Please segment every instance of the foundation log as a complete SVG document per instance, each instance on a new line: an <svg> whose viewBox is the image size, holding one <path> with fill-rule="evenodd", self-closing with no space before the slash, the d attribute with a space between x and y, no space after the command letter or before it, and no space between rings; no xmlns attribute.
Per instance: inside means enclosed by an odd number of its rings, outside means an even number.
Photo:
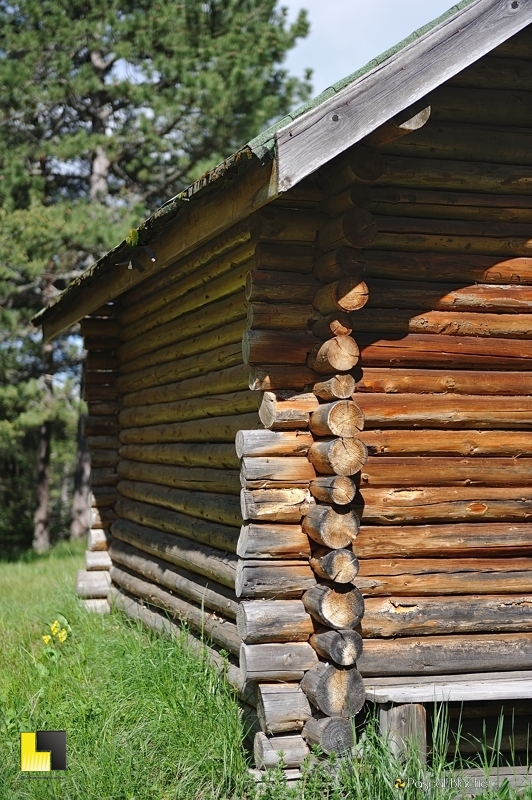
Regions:
<svg viewBox="0 0 532 800"><path fill-rule="evenodd" d="M236 453L239 458L248 457L276 457L281 456L302 457L306 455L313 442L312 434L300 431L294 432L281 432L266 430L239 430L236 435L235 443Z"/></svg>
<svg viewBox="0 0 532 800"><path fill-rule="evenodd" d="M345 277L321 287L313 299L313 305L319 312L325 315L332 314L337 311L351 312L355 312L365 306L369 298L369 292L367 284L363 281L359 281L355 278Z"/></svg>
<svg viewBox="0 0 532 800"><path fill-rule="evenodd" d="M265 644L241 645L240 654L240 665L244 681L300 681L306 671L315 666L318 662L316 654L312 647L306 642L295 642L286 644L280 643Z"/></svg>
<svg viewBox="0 0 532 800"><path fill-rule="evenodd" d="M346 374L340 374L316 383L313 385L312 390L316 396L325 401L332 401L338 399L349 399L356 390L354 378L350 375ZM350 392L351 386L353 388Z"/></svg>
<svg viewBox="0 0 532 800"><path fill-rule="evenodd" d="M363 442L358 439L349 438L347 439L332 439L314 442L309 451L308 458L318 472L325 474L335 474L341 476L351 476L359 472L367 459L367 449Z"/></svg>
<svg viewBox="0 0 532 800"><path fill-rule="evenodd" d="M302 735L308 745L316 745L326 754L334 753L339 755L344 754L352 748L354 743L353 731L351 722L347 719L339 717L324 716L313 717L306 723L302 730Z"/></svg>
<svg viewBox="0 0 532 800"><path fill-rule="evenodd" d="M317 477L311 482L309 487L311 493L315 499L327 504L346 505L352 502L356 495L356 486L352 480L345 476L335 476L329 476Z"/></svg>
<svg viewBox="0 0 532 800"><path fill-rule="evenodd" d="M308 427L310 415L318 409L319 403L314 393L296 394L289 392L264 392L259 411L259 418L265 428L276 430L297 430Z"/></svg>
<svg viewBox="0 0 532 800"><path fill-rule="evenodd" d="M262 558L269 559L273 558L286 559L292 558L297 559L302 559L310 557L310 546L307 535L303 531L300 525L284 525L276 523L259 523L242 526L238 541L237 554L242 558L249 558L253 559Z"/></svg>
<svg viewBox="0 0 532 800"><path fill-rule="evenodd" d="M257 686L257 712L263 731L268 734L274 734L300 730L312 717L311 709L306 696L298 684L270 684L262 683Z"/></svg>
<svg viewBox="0 0 532 800"><path fill-rule="evenodd" d="M360 355L359 349L355 341L349 336L336 336L314 346L309 354L307 363L309 367L319 374L329 375L337 371L349 371L358 363Z"/></svg>
<svg viewBox="0 0 532 800"><path fill-rule="evenodd" d="M289 523L300 523L302 517L306 515L314 505L314 501L307 489L272 489L268 490L241 490L241 512L243 520L252 520L262 522Z"/></svg>
<svg viewBox="0 0 532 800"><path fill-rule="evenodd" d="M326 627L338 630L355 628L359 623L364 613L364 601L360 592L356 587L340 585L329 586L320 584L310 588L303 594L303 602L306 609L316 620Z"/></svg>
<svg viewBox="0 0 532 800"><path fill-rule="evenodd" d="M239 602L236 615L238 631L244 643L248 644L286 642L306 642L313 631L313 622L300 600L255 600Z"/></svg>
<svg viewBox="0 0 532 800"><path fill-rule="evenodd" d="M352 438L358 436L364 425L364 415L358 406L350 400L339 400L334 402L320 405L312 413L310 417L310 428L313 434L320 436L334 436L346 438Z"/></svg>
<svg viewBox="0 0 532 800"><path fill-rule="evenodd" d="M313 554L310 560L310 565L318 577L341 584L351 583L356 577L359 568L358 561L352 550L344 549L338 549L330 551L324 548L318 548Z"/></svg>
<svg viewBox="0 0 532 800"><path fill-rule="evenodd" d="M254 742L254 758L256 767L260 769L270 769L279 766L281 762L281 752L282 754L282 763L284 768L289 768L299 767L310 751L303 738L299 735L285 736L280 736L272 738L267 737L265 733L261 731L256 734Z"/></svg>
<svg viewBox="0 0 532 800"><path fill-rule="evenodd" d="M301 683L301 687L313 705L328 716L348 718L358 713L364 705L365 699L364 685L361 676L355 668L339 668L325 663L321 662L306 672Z"/></svg>
<svg viewBox="0 0 532 800"><path fill-rule="evenodd" d="M255 560L246 561L240 560L237 566L235 582L235 590L237 597L264 599L289 599L301 597L305 591L316 585L316 579L312 570L307 562L289 560L291 561Z"/></svg>
<svg viewBox="0 0 532 800"><path fill-rule="evenodd" d="M334 630L320 629L310 637L310 644L322 658L335 663L341 666L352 666L359 658L363 649L363 642L362 638L358 632L353 630Z"/></svg>
<svg viewBox="0 0 532 800"><path fill-rule="evenodd" d="M355 513L348 509L336 510L326 505L316 505L310 508L303 521L303 530L312 540L325 547L335 549L341 549L351 544L357 536L359 528L359 520Z"/></svg>
<svg viewBox="0 0 532 800"><path fill-rule="evenodd" d="M141 550L197 574L233 589L235 582L236 567L238 560L235 556L182 537L165 533L120 519L114 522L111 529L115 538Z"/></svg>

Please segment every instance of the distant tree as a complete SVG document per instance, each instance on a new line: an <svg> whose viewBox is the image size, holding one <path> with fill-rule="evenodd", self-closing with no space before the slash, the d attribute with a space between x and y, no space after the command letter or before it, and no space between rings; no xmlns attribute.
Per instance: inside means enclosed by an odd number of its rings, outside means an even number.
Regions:
<svg viewBox="0 0 532 800"><path fill-rule="evenodd" d="M0 352L10 376L7 394L16 396L9 408L9 444L0 437L0 501L9 494L14 517L23 509L27 539L30 499L29 482L38 478L38 499L34 528L34 547L45 550L49 540L49 464L54 464L54 417L59 403L55 384L75 368L76 359L68 335L45 348L29 324L30 316L87 266L121 240L145 215L175 194L309 94L309 72L303 80L289 76L281 65L286 54L309 29L304 11L289 25L286 10L277 8L277 0L85 0L0 0L0 304ZM0 538L14 530L0 513ZM30 470L29 450L35 447L38 453L37 471ZM31 394L34 423L28 423L26 401ZM20 478L12 479L14 462Z"/></svg>

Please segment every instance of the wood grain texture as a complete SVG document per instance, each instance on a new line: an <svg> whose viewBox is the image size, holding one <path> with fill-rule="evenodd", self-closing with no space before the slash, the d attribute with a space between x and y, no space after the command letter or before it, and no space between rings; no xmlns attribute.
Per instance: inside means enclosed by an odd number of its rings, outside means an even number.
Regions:
<svg viewBox="0 0 532 800"><path fill-rule="evenodd" d="M247 644L309 641L309 637L313 632L313 623L301 600L280 600L244 600L239 603L236 616L238 630L243 642Z"/></svg>
<svg viewBox="0 0 532 800"><path fill-rule="evenodd" d="M252 457L305 456L313 442L312 434L302 431L288 432L282 432L266 430L241 430L236 433L235 442L236 453L239 458L246 457Z"/></svg>
<svg viewBox="0 0 532 800"><path fill-rule="evenodd" d="M513 372L462 370L408 369L396 368L392 369L369 367L364 369L362 374L356 382L353 400L357 401L356 392L411 393L435 394L440 393L474 395L528 395L532 393L532 372L527 371Z"/></svg>
<svg viewBox="0 0 532 800"><path fill-rule="evenodd" d="M242 490L240 501L241 513L244 520L251 520L259 522L290 523L300 523L302 517L309 513L316 503L306 488L292 488L288 489L274 489Z"/></svg>
<svg viewBox="0 0 532 800"><path fill-rule="evenodd" d="M286 599L299 598L311 587L315 586L316 582L315 576L307 561L239 560L237 567L235 579L235 590L237 597L256 599Z"/></svg>
<svg viewBox="0 0 532 800"><path fill-rule="evenodd" d="M318 628L316 632L310 637L310 644L322 658L335 663L341 666L353 666L361 655L363 644L362 639L359 633L353 630L328 630L325 628Z"/></svg>
<svg viewBox="0 0 532 800"><path fill-rule="evenodd" d="M329 754L334 753L339 755L344 754L352 748L354 743L354 739L352 725L349 720L342 718L335 718L323 715L323 716L311 718L304 726L302 732L302 736L308 744L318 746L323 753Z"/></svg>
<svg viewBox="0 0 532 800"><path fill-rule="evenodd" d="M246 487L250 484L255 488L261 488L260 483L266 488L273 488L277 485L283 484L288 488L296 488L300 486L309 486L311 480L317 476L312 464L304 457L281 456L283 457L267 456L269 457L243 457L240 475L241 486Z"/></svg>
<svg viewBox="0 0 532 800"><path fill-rule="evenodd" d="M447 457L460 456L510 456L516 465L521 457L532 455L532 436L528 431L488 430L437 430L433 429L419 430L408 429L398 430L385 429L361 432L360 437L367 447L370 456L396 456L401 455Z"/></svg>
<svg viewBox="0 0 532 800"><path fill-rule="evenodd" d="M184 399L202 397L208 394L224 394L249 388L249 368L242 364L238 365L193 378L186 379L181 381L129 393L122 398L124 406L140 406L170 402L176 402Z"/></svg>
<svg viewBox="0 0 532 800"><path fill-rule="evenodd" d="M119 454L122 459L136 461L148 464L160 464L194 468L201 467L234 470L238 470L240 463L233 444L162 444L122 445L119 449Z"/></svg>
<svg viewBox="0 0 532 800"><path fill-rule="evenodd" d="M518 314L457 312L451 311L437 311L419 312L413 309L364 309L350 316L354 337L359 333L394 334L441 334L446 336L491 337L514 339L532 339L532 315L527 313Z"/></svg>
<svg viewBox="0 0 532 800"><path fill-rule="evenodd" d="M273 523L253 523L243 526L241 529L237 547L237 554L242 558L249 558L254 559L261 558L270 559L274 558L285 559L293 558L298 559L309 557L311 552L308 537L303 531L300 525L286 525Z"/></svg>
<svg viewBox="0 0 532 800"><path fill-rule="evenodd" d="M315 441L309 451L308 458L318 472L327 475L351 476L359 472L367 459L368 453L365 445L361 440L353 438L335 438L321 441Z"/></svg>
<svg viewBox="0 0 532 800"><path fill-rule="evenodd" d="M306 696L298 684L272 684L262 683L257 685L257 712L263 731L268 734L273 734L301 730L306 722L313 716Z"/></svg>
<svg viewBox="0 0 532 800"><path fill-rule="evenodd" d="M273 430L297 430L308 427L310 414L316 411L319 405L317 397L312 393L296 394L292 392L270 392L266 391L263 395L259 410L259 418L265 428Z"/></svg>
<svg viewBox="0 0 532 800"><path fill-rule="evenodd" d="M283 366L275 364L266 363L250 368L248 366L249 382L249 388L254 391L298 390L302 390L306 387L312 385L318 377L314 371L303 365Z"/></svg>
<svg viewBox="0 0 532 800"><path fill-rule="evenodd" d="M466 7L391 56L376 68L366 73L327 100L281 129L276 136L278 159L278 184L281 191L286 190L336 155L349 147L409 105L413 104L447 79L458 73L529 23L532 17L528 3L523 3L515 8L493 1ZM422 135L427 125L419 131L398 141Z"/></svg>
<svg viewBox="0 0 532 800"><path fill-rule="evenodd" d="M318 504L309 509L303 521L303 530L314 542L325 547L333 549L341 549L351 544L357 536L359 528L359 519L351 509L341 507L337 510L327 505Z"/></svg>
<svg viewBox="0 0 532 800"><path fill-rule="evenodd" d="M362 678L358 671L354 667L341 668L321 662L306 672L301 683L301 687L313 705L328 716L349 718L359 712L364 704L365 694Z"/></svg>
<svg viewBox="0 0 532 800"><path fill-rule="evenodd" d="M326 585L320 584L307 589L303 596L303 603L307 611L322 625L337 630L355 628L359 623L364 613L364 601L360 592L356 587L339 584Z"/></svg>
<svg viewBox="0 0 532 800"><path fill-rule="evenodd" d="M224 494L209 493L208 503L204 493L179 489L141 481L122 480L118 485L119 492L124 497L183 513L191 517L209 520L240 528L242 521L240 510L239 498Z"/></svg>
<svg viewBox="0 0 532 800"><path fill-rule="evenodd" d="M270 738L263 732L261 731L256 734L254 742L254 758L256 767L260 769L271 769L279 766L281 762L281 752L283 767L291 768L299 767L310 751L303 738L299 735L281 736Z"/></svg>
<svg viewBox="0 0 532 800"><path fill-rule="evenodd" d="M474 458L388 457L384 459L370 456L360 473L360 486L392 486L396 488L419 486L517 486L528 487L532 480L532 459L522 458Z"/></svg>
<svg viewBox="0 0 532 800"><path fill-rule="evenodd" d="M196 443L209 442L214 444L234 442L236 434L240 429L253 429L259 426L258 413L251 413L190 420L178 423L170 423L122 429L120 433L120 440L122 444L156 444L186 442Z"/></svg>
<svg viewBox="0 0 532 800"><path fill-rule="evenodd" d="M154 464L145 464L140 462L121 460L118 466L118 476L123 479L151 483L180 489L238 495L240 491L240 479L239 474L236 470L218 469L209 469L198 467L185 467Z"/></svg>
<svg viewBox="0 0 532 800"><path fill-rule="evenodd" d="M299 681L307 670L315 666L319 661L312 647L306 642L296 642L291 644L275 643L267 644L241 645L240 654L240 667L245 681Z"/></svg>

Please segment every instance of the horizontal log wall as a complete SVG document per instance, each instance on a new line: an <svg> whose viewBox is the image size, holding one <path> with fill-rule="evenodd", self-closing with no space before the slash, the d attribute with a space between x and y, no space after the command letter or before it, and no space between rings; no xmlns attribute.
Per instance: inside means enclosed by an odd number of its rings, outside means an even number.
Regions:
<svg viewBox="0 0 532 800"><path fill-rule="evenodd" d="M531 81L525 80L532 64L532 38L528 32L526 55L520 42L518 59L507 42L503 57L497 53L480 60L426 98L432 109L429 121L417 131L381 147L382 168L371 183L357 175L355 147L320 171L317 181L326 195L320 209L329 219L316 238L320 250L312 274L330 288L317 293L319 312L331 314L356 343L361 357L351 373L355 384L352 398L366 420L358 438L369 454L356 477L357 493L349 507L360 516L360 530L353 544L360 567L352 582L366 599L359 627L363 646L357 665L364 675L398 675L529 668L524 657L532 630L529 593L532 586L532 497L529 474L532 377L529 367L532 354L532 163L527 146ZM355 310L349 306L362 283L367 287L367 302ZM311 461L320 473L329 471L315 458L331 444L310 447Z"/></svg>
<svg viewBox="0 0 532 800"><path fill-rule="evenodd" d="M120 327L117 304L109 303L82 320L81 329L87 351L82 380L83 397L87 403L88 412L83 421L91 462L91 522L88 539L88 549L85 554L85 570L78 573L77 591L85 600L87 609L109 610L108 605L91 606L95 599L103 605L108 592L111 561L108 550L111 539L110 526L115 516L113 508L117 495L118 474L116 470L118 461L118 416L121 406L120 396L116 385L118 370L116 351L119 345Z"/></svg>

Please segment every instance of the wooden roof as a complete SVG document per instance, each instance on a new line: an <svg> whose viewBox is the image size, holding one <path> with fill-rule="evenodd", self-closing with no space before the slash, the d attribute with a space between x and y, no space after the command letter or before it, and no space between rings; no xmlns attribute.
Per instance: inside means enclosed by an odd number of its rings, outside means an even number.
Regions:
<svg viewBox="0 0 532 800"><path fill-rule="evenodd" d="M42 325L46 338L54 336L97 308L167 266L277 197L453 76L532 23L532 0L463 0L444 15L411 36L270 128L168 203L139 227L139 245L155 244L156 262L143 249L134 253L144 272L116 265L129 257L131 249L123 242L86 271L34 318L35 325Z"/></svg>

